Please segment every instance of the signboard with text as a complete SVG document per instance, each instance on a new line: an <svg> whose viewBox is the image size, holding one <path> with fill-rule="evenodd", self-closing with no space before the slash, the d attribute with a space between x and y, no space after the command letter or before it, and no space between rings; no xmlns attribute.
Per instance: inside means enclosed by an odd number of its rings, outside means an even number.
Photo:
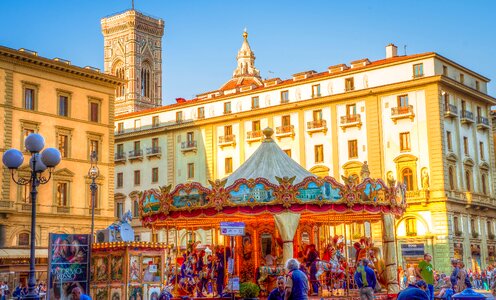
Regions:
<svg viewBox="0 0 496 300"><path fill-rule="evenodd" d="M89 275L90 261L89 263L90 247L89 243L90 237L88 234L54 234L50 233L49 240L49 244L48 285L48 299L67 300L72 299L71 293L74 288L79 287L85 295L88 293L89 279Z"/></svg>
<svg viewBox="0 0 496 300"><path fill-rule="evenodd" d="M423 257L424 253L424 244L422 243L418 243L416 244L402 244L401 247L402 256L407 257Z"/></svg>
<svg viewBox="0 0 496 300"><path fill-rule="evenodd" d="M221 222L220 225L220 232L222 235L231 236L243 236L245 233L245 223L241 222Z"/></svg>

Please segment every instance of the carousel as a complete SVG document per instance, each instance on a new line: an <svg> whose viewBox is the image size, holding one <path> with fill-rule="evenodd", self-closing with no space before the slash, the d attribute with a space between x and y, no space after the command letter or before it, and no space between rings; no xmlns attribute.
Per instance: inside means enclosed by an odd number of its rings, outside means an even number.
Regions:
<svg viewBox="0 0 496 300"><path fill-rule="evenodd" d="M370 173L365 161L359 176L342 177L343 184L332 177L319 178L305 169L284 153L272 138L273 130L268 128L263 131L265 137L260 146L245 163L229 176L221 180L209 181L210 188L195 182L142 191L139 201L140 217L143 226L156 230L164 229L170 242L169 233L184 229L192 231L202 229L212 231L212 244L199 248L197 242L191 239L186 249L181 249L177 243L167 253L167 264L164 268L165 283L172 286L175 294L196 297L208 296L217 297L230 290L230 278L237 277L240 282L253 282L259 284L262 290L267 290L276 276L284 274L284 263L290 258L297 258L309 276L312 293L349 296L354 293L353 272L361 258L368 258L372 263L384 292L388 294L398 294L396 251L394 232L395 219L402 215L406 207L404 185L396 182L369 178ZM220 222L243 222L245 226L244 236L236 236L231 243L220 232Z"/></svg>

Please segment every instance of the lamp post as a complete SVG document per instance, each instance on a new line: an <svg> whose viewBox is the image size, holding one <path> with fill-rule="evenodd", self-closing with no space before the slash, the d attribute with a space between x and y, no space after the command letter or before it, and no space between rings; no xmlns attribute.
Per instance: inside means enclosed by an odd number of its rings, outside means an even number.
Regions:
<svg viewBox="0 0 496 300"><path fill-rule="evenodd" d="M19 185L30 185L31 203L32 210L31 221L30 248L30 260L28 286L28 294L23 298L28 299L39 299L39 296L36 292L35 287L36 283L35 272L35 261L36 211L37 187L41 184L46 184L50 180L52 172L55 166L59 164L61 157L59 150L52 148L46 148L40 155L40 151L44 148L45 140L40 134L30 134L25 140L25 147L30 152L31 156L29 163L31 173L29 178L16 177L15 172L22 164L24 160L24 156L22 152L16 149L8 149L3 155L2 160L4 165L11 170L12 180ZM47 178L43 174L47 168L49 173Z"/></svg>
<svg viewBox="0 0 496 300"><path fill-rule="evenodd" d="M88 172L88 176L92 181L90 185L91 195L91 211L92 217L91 226L91 230L90 245L92 246L94 235L94 217L95 203L96 193L98 188L96 182L95 182L99 175L99 170L97 166L97 155L96 151L92 151L90 158L91 158L91 164L90 168Z"/></svg>

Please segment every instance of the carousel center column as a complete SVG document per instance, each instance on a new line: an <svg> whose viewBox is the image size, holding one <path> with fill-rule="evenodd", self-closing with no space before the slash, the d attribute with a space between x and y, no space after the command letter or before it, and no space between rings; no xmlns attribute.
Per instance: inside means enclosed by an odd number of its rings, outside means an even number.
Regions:
<svg viewBox="0 0 496 300"><path fill-rule="evenodd" d="M293 258L293 241L296 231L298 227L300 218L300 214L288 212L278 214L274 215L275 225L276 223L277 228L280 233L283 240L283 263L285 264L288 259Z"/></svg>
<svg viewBox="0 0 496 300"><path fill-rule="evenodd" d="M395 219L393 213L384 213L383 216L383 246L384 256L386 268L387 290L387 294L399 294L399 286L397 276L397 259L396 255L395 232Z"/></svg>

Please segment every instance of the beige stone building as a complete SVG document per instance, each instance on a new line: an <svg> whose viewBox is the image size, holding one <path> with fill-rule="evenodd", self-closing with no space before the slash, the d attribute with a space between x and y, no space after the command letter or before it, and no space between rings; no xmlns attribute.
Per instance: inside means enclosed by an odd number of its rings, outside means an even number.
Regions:
<svg viewBox="0 0 496 300"><path fill-rule="evenodd" d="M11 148L24 149L24 138L31 133L40 133L45 139L45 147L57 147L62 155L62 161L55 169L48 184L40 185L37 204L36 244L37 250L37 270L46 272L47 268L46 264L48 240L49 233L89 233L91 222L91 200L87 173L90 166L90 151L95 150L98 154L98 166L100 170L95 215L95 229L102 229L114 221L114 190L113 186L114 178L113 158L114 148L114 96L116 87L123 81L113 76L107 75L92 67L81 68L71 65L70 61L62 59L49 59L38 56L36 52L22 49L16 50L0 46L0 114L2 118L0 125L0 154ZM20 271L28 269L31 211L29 187L19 186L12 181L10 171L3 166L0 183L0 271ZM25 162L16 175L27 177L29 171L26 165L30 153L25 152Z"/></svg>

